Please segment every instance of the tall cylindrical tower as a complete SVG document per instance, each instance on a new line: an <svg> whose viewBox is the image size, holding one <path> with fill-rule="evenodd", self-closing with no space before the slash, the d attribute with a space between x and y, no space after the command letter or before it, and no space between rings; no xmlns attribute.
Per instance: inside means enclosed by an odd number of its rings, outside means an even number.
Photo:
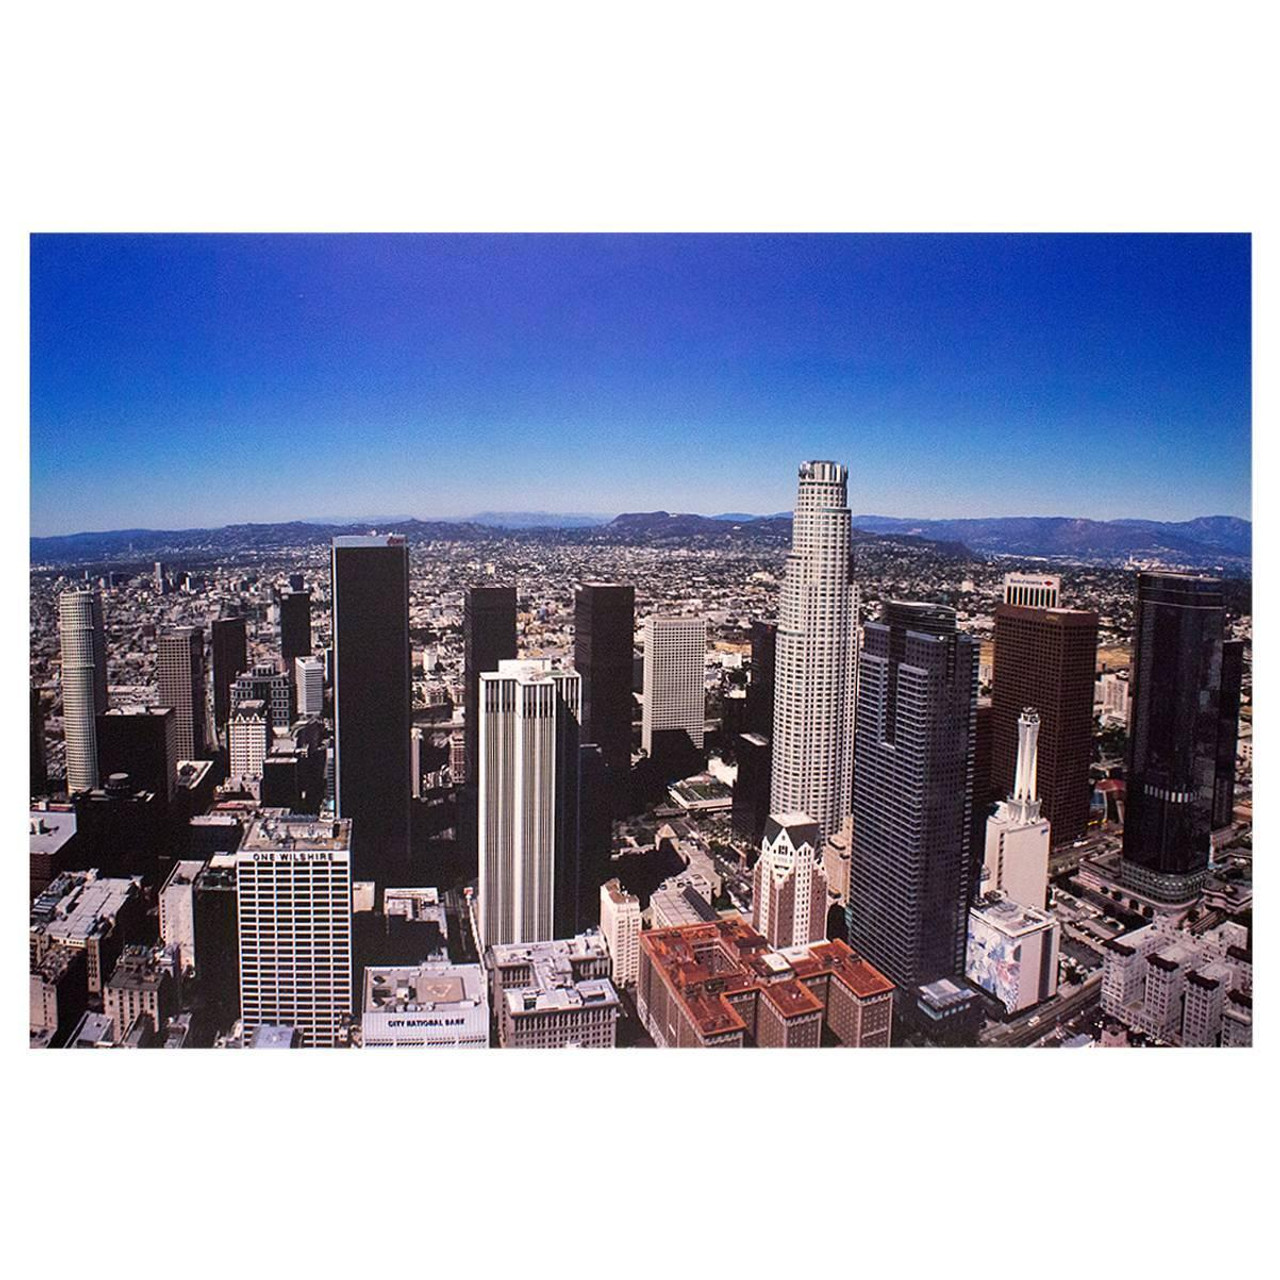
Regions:
<svg viewBox="0 0 1280 1280"><path fill-rule="evenodd" d="M838 831L851 805L859 594L852 576L851 517L847 501L847 467L827 460L802 463L793 528L793 547L786 564L777 632L771 810L775 813L804 813L818 824L822 839Z"/></svg>
<svg viewBox="0 0 1280 1280"><path fill-rule="evenodd" d="M96 788L99 782L97 756L96 717L107 710L106 654L101 599L97 591L78 589L64 592L59 597L59 615L67 786L68 794Z"/></svg>

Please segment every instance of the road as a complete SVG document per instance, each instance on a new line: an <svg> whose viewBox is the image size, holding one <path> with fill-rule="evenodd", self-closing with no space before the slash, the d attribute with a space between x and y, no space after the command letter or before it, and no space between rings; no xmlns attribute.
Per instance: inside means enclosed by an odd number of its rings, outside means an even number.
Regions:
<svg viewBox="0 0 1280 1280"><path fill-rule="evenodd" d="M1027 1015L1013 1022L997 1026L979 1040L979 1045L985 1047L1018 1047L1032 1044L1066 1021L1084 1011L1100 998L1102 974L1100 970L1087 978L1080 988L1029 1011Z"/></svg>

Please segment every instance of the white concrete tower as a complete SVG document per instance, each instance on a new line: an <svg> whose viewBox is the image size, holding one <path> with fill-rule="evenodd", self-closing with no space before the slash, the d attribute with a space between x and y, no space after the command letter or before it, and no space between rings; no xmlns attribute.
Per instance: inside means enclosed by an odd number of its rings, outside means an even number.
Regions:
<svg viewBox="0 0 1280 1280"><path fill-rule="evenodd" d="M777 635L771 812L808 814L818 825L821 839L838 832L851 807L859 600L852 576L850 511L847 502L847 467L827 460L802 463L793 528L793 548L786 561Z"/></svg>
<svg viewBox="0 0 1280 1280"><path fill-rule="evenodd" d="M654 735L675 732L686 733L692 746L700 751L704 745L706 706L705 683L707 640L706 622L703 618L649 616L644 623L642 746L647 753L654 754Z"/></svg>
<svg viewBox="0 0 1280 1280"><path fill-rule="evenodd" d="M101 599L97 591L81 589L63 592L59 599L59 624L61 651L61 675L68 793L94 789L99 785L96 737L96 717L107 710L106 652Z"/></svg>
<svg viewBox="0 0 1280 1280"><path fill-rule="evenodd" d="M1010 899L1034 910L1043 910L1046 900L1050 846L1050 823L1041 817L1041 802L1037 793L1037 761L1039 718L1035 710L1027 707L1019 717L1017 762L1013 792L987 821L981 891L1002 890Z"/></svg>

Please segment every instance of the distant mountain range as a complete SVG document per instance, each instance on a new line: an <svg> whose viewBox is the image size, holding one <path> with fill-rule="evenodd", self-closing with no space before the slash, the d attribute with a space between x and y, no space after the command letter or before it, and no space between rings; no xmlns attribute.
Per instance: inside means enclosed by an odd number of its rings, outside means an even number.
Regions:
<svg viewBox="0 0 1280 1280"><path fill-rule="evenodd" d="M31 558L36 563L141 560L177 555L211 558L228 546L265 549L326 542L334 535L355 530L403 533L414 541L482 541L504 536L592 543L715 546L744 542L787 547L791 536L791 513L762 516L734 512L713 516L657 511L624 513L613 518L545 513L485 513L468 520L379 519L362 521L297 521L174 531L138 529L31 538ZM966 559L974 556L1017 556L1103 564L1121 563L1131 557L1199 567L1247 570L1251 561L1252 523L1236 517L1208 516L1182 522L1125 519L1106 522L1064 517L1008 517L985 519L926 520L870 515L854 515L855 541L930 545L937 554Z"/></svg>

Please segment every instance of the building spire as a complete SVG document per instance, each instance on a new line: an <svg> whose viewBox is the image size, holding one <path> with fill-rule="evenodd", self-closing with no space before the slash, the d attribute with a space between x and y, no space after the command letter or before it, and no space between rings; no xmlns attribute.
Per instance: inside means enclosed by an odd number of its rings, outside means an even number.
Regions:
<svg viewBox="0 0 1280 1280"><path fill-rule="evenodd" d="M1010 799L1012 803L1020 807L1023 822L1038 821L1040 805L1037 789L1037 773L1038 739L1040 723L1038 712L1033 708L1024 708L1018 720L1018 745L1014 789Z"/></svg>

